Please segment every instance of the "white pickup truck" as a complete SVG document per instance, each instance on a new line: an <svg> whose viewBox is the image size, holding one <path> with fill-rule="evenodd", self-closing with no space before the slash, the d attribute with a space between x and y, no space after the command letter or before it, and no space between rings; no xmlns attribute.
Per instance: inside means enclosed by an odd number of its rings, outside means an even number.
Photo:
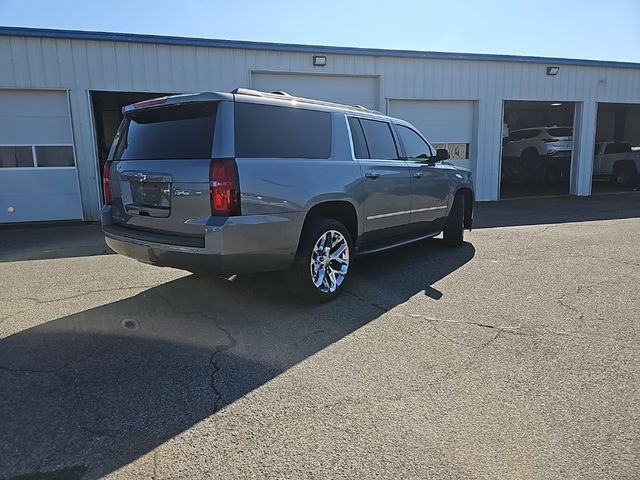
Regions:
<svg viewBox="0 0 640 480"><path fill-rule="evenodd" d="M636 183L640 178L640 151L632 151L631 146L625 142L596 142L593 169L593 175L599 177L607 177L613 182L619 185L627 186Z"/></svg>

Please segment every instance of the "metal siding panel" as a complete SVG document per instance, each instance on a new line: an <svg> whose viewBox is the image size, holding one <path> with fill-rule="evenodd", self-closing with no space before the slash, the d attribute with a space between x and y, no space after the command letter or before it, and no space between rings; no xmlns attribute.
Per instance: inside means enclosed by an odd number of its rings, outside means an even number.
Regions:
<svg viewBox="0 0 640 480"><path fill-rule="evenodd" d="M87 60L86 47L84 42L71 42L71 50L75 83L80 86L87 87L91 85L87 65Z"/></svg>
<svg viewBox="0 0 640 480"><path fill-rule="evenodd" d="M76 77L72 53L72 47L70 41L66 40L55 40L55 49L57 53L56 61L57 61L59 65L61 86L65 88L71 87L76 85L79 79Z"/></svg>
<svg viewBox="0 0 640 480"><path fill-rule="evenodd" d="M40 41L41 39L27 38L25 42L25 46L27 58L27 64L30 81L30 86L39 86L46 85L46 79Z"/></svg>
<svg viewBox="0 0 640 480"><path fill-rule="evenodd" d="M15 75L16 84L25 87L31 87L29 68L27 57L26 43L24 38L18 38L14 37L10 39L11 49L11 54L12 64Z"/></svg>
<svg viewBox="0 0 640 480"><path fill-rule="evenodd" d="M119 80L119 74L114 42L104 42L100 44L100 52L99 59L102 65L102 70L104 78L104 82L106 89L119 89L120 85Z"/></svg>
<svg viewBox="0 0 640 480"><path fill-rule="evenodd" d="M133 76L130 64L129 45L125 43L114 43L114 50L116 66L116 72L118 77L118 81L114 88L120 90L130 90L133 85Z"/></svg>
<svg viewBox="0 0 640 480"><path fill-rule="evenodd" d="M264 73L254 72L252 76L252 87L260 90L271 91L283 90L293 95L314 98L348 104L360 104L372 108L378 108L378 85L376 77L365 77L311 74L294 74Z"/></svg>
<svg viewBox="0 0 640 480"><path fill-rule="evenodd" d="M108 88L106 86L105 75L101 54L101 48L99 42L86 42L86 61L89 79L89 83L92 89L104 90Z"/></svg>
<svg viewBox="0 0 640 480"><path fill-rule="evenodd" d="M57 43L54 41L43 40L40 45L45 81L45 85L48 87L62 87L62 79L60 67L60 63L58 57Z"/></svg>
<svg viewBox="0 0 640 480"><path fill-rule="evenodd" d="M158 66L158 72L159 81L158 88L160 91L171 92L176 92L175 84L173 80L173 76L171 66L171 56L170 47L162 45L157 45L156 51Z"/></svg>
<svg viewBox="0 0 640 480"><path fill-rule="evenodd" d="M143 45L137 44L129 44L129 64L131 69L132 79L133 81L131 86L132 90L143 91L148 90L148 81L144 58Z"/></svg>
<svg viewBox="0 0 640 480"><path fill-rule="evenodd" d="M9 67L0 69L0 85L13 86L16 84L15 68L13 66L11 48L11 43L9 38L0 38L0 65L5 65Z"/></svg>
<svg viewBox="0 0 640 480"><path fill-rule="evenodd" d="M159 70L155 45L144 45L141 52L144 64L144 69L145 73L143 90L147 91L158 91L162 90L160 87L160 81Z"/></svg>
<svg viewBox="0 0 640 480"><path fill-rule="evenodd" d="M97 186L97 154L94 140L93 121L91 117L91 107L88 92L82 89L75 89L70 92L69 99L72 118L73 137L75 145L76 161L78 172L84 220L99 220L99 197L100 193Z"/></svg>

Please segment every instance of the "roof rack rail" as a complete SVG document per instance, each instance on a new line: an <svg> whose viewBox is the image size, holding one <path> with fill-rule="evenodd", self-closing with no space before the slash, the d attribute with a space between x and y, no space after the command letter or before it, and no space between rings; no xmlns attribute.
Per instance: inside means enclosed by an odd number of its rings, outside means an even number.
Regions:
<svg viewBox="0 0 640 480"><path fill-rule="evenodd" d="M235 94L261 97L266 98L281 98L285 97L288 100L292 100L314 105L322 105L341 108L344 109L356 109L381 115L385 115L381 112L361 105L349 105L326 101L294 96L284 91L265 92L246 88L236 88L229 93Z"/></svg>
<svg viewBox="0 0 640 480"><path fill-rule="evenodd" d="M264 96L263 92L261 92L257 90L240 87L239 87L229 92L232 94L250 95L253 96Z"/></svg>

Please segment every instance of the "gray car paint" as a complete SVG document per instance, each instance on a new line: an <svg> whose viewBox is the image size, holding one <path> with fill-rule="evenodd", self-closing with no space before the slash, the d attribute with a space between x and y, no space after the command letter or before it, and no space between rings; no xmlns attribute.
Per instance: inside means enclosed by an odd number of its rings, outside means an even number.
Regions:
<svg viewBox="0 0 640 480"><path fill-rule="evenodd" d="M211 216L208 191L209 159L195 160L122 161L114 163L111 169L113 204L104 206L102 217L107 244L115 251L147 263L196 270L206 270L226 274L288 269L295 257L307 211L326 201L343 201L353 205L358 217L358 238L354 239L357 249L367 233L391 232L397 227L407 227L429 222L437 226L428 233L437 234L438 219L446 219L456 191L461 188L472 188L470 171L444 162L429 163L400 160L355 160L346 115L413 127L406 122L367 110L318 102L311 104L294 99L211 93L167 97L168 105L204 101L219 101L211 158L235 158L240 180L242 215L229 217ZM234 101L266 104L326 111L332 113L332 146L330 158L324 160L294 159L236 158L234 150ZM171 175L171 215L166 218L131 216L122 201L123 176L132 172ZM202 247L170 244L171 234L202 238ZM167 241L158 241L158 236L151 238L133 238L134 228L136 233L147 230L161 236L167 233ZM419 180L411 176L416 170L424 173ZM367 172L380 173L378 178L367 178ZM130 106L122 110L126 113L133 110ZM123 227L116 231L111 225Z"/></svg>

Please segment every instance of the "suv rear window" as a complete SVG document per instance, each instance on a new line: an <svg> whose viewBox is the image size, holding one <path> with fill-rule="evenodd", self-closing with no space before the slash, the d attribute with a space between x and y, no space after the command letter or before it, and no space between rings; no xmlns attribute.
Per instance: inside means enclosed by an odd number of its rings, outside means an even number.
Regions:
<svg viewBox="0 0 640 480"><path fill-rule="evenodd" d="M532 138L538 136L542 131L538 129L528 129L526 130L517 130L512 132L509 136L510 141L514 141Z"/></svg>
<svg viewBox="0 0 640 480"><path fill-rule="evenodd" d="M549 135L550 135L554 137L571 137L572 135L572 128L566 128L559 127L561 128L549 128L548 131Z"/></svg>
<svg viewBox="0 0 640 480"><path fill-rule="evenodd" d="M215 119L217 108L217 103L199 103L187 105L162 107L134 112L125 117L119 131L119 139L113 160L153 160L176 159L194 159L211 158L212 152Z"/></svg>
<svg viewBox="0 0 640 480"><path fill-rule="evenodd" d="M332 121L330 113L291 107L285 107L247 103L235 103L235 151L236 157L253 158L294 158L325 159L330 157L331 151L331 139Z"/></svg>

